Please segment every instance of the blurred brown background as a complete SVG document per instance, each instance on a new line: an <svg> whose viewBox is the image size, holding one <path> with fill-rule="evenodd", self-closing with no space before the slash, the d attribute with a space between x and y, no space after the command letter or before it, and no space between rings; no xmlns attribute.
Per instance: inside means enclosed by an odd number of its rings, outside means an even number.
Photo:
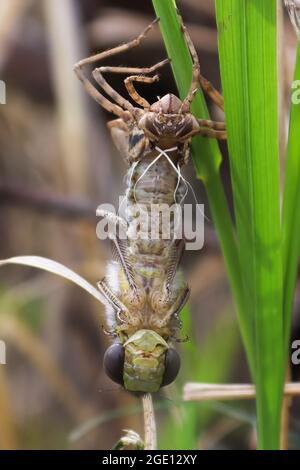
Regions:
<svg viewBox="0 0 300 470"><path fill-rule="evenodd" d="M125 165L112 145L106 127L109 116L85 94L73 71L73 63L91 53L106 49L137 36L154 17L151 1L57 0L0 0L0 77L7 85L7 105L0 105L0 232L1 236L0 257L33 254L48 257L61 262L78 272L94 284L105 275L105 261L110 258L109 245L96 239L96 206L101 203L116 203L124 190ZM102 370L102 357L108 342L101 330L103 319L102 307L79 289L56 277L26 268L11 267L0 270L0 338L7 343L7 365L0 367L0 448L111 448L126 427L142 432L142 418L137 408L140 403L107 379ZM205 231L205 247L200 253L186 252L184 259L184 269L192 288L191 308L195 342L198 346L203 380L236 381L240 382L249 380L246 364L239 337L228 285L212 222L208 220ZM203 74L220 88L213 1L184 0L177 1L199 54ZM251 447L253 410L250 403L246 408L246 419L237 418L230 409L215 411L207 421L207 427L199 433L198 446L206 448ZM109 64L147 66L164 59L165 53L157 26L141 47L109 60ZM282 113L285 117L285 104L293 69L295 39L287 21L284 30ZM169 405L159 412L159 436L164 433L164 424L177 409L174 396L180 396L183 381L195 379L184 363L177 391L167 391L169 400L158 397L158 402ZM141 87L141 92L150 103L163 94L176 91L170 70L164 67L159 84ZM206 204L205 194L190 164L185 172L197 194L198 201ZM226 190L230 200L230 188L226 150L224 146L225 159L222 168ZM109 76L111 85L125 94L122 76ZM83 426L92 430L74 436L71 432ZM214 365L225 351L227 355L218 370ZM211 114L218 119L225 118L211 107ZM172 441L167 434L162 438L171 445ZM298 294L295 313L300 311ZM243 433L235 432L242 425Z"/></svg>

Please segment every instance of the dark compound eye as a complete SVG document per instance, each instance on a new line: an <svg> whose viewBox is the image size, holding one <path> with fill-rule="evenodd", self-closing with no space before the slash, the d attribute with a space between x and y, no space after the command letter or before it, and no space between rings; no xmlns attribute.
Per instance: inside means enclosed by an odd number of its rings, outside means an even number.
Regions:
<svg viewBox="0 0 300 470"><path fill-rule="evenodd" d="M172 348L171 348L167 350L165 361L165 371L162 382L161 386L165 386L168 385L174 381L179 371L180 367L180 357L176 350Z"/></svg>
<svg viewBox="0 0 300 470"><path fill-rule="evenodd" d="M123 385L123 377L124 355L124 349L123 344L117 343L110 346L106 351L104 355L103 363L104 369L108 377L115 382L119 384Z"/></svg>

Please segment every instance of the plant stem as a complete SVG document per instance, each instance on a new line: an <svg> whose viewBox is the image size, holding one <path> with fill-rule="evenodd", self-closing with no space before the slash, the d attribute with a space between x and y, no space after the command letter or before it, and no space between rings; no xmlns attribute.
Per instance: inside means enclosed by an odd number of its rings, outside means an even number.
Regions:
<svg viewBox="0 0 300 470"><path fill-rule="evenodd" d="M152 398L151 394L147 393L142 396L142 400L144 416L144 446L145 450L157 450L157 441L156 424Z"/></svg>

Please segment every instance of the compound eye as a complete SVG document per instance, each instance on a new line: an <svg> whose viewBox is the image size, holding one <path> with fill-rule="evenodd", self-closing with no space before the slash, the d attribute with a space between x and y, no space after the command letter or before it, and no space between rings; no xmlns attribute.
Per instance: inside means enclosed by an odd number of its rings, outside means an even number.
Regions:
<svg viewBox="0 0 300 470"><path fill-rule="evenodd" d="M123 377L124 355L124 349L123 344L117 343L110 346L106 351L104 355L103 362L104 369L108 377L115 382L123 386Z"/></svg>
<svg viewBox="0 0 300 470"><path fill-rule="evenodd" d="M165 365L165 370L161 386L165 386L168 385L174 381L177 376L178 373L180 368L180 357L176 350L172 348L171 348L166 351Z"/></svg>

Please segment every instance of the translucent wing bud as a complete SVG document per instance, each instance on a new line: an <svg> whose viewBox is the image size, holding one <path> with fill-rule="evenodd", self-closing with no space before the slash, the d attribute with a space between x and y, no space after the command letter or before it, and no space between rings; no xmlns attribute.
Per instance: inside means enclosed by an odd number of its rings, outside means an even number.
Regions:
<svg viewBox="0 0 300 470"><path fill-rule="evenodd" d="M285 0L285 4L289 13L291 21L295 29L297 35L300 40L300 0Z"/></svg>

